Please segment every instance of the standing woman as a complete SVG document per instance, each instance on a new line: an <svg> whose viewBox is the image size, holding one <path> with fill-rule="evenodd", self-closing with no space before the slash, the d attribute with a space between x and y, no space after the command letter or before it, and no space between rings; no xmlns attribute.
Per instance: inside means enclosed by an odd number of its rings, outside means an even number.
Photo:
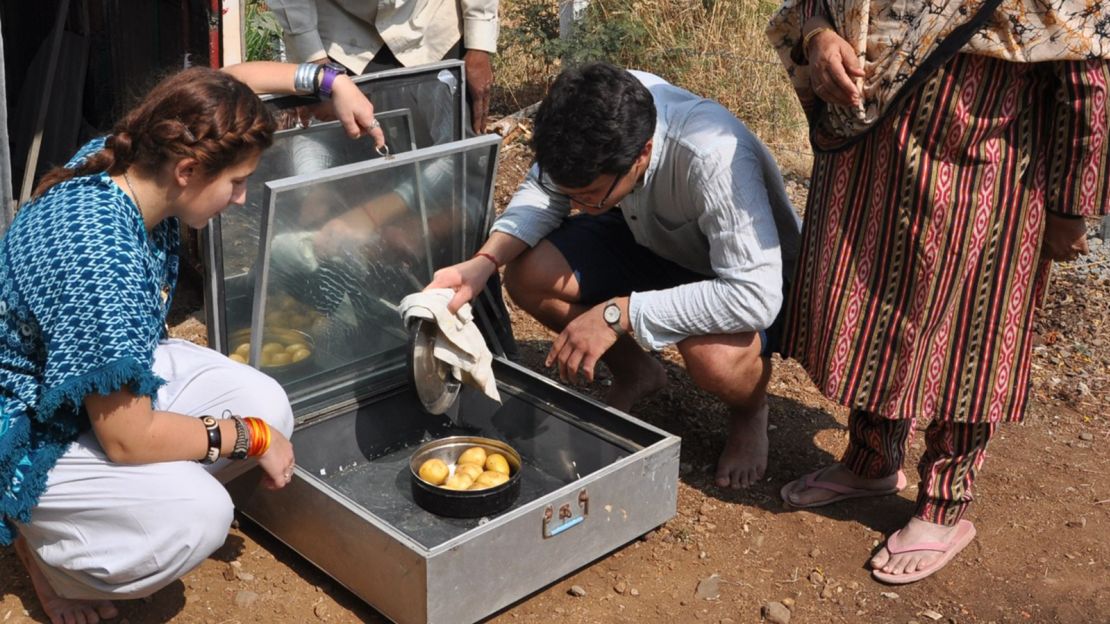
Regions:
<svg viewBox="0 0 1110 624"><path fill-rule="evenodd" d="M810 121L815 158L805 218L802 253L790 296L784 354L800 361L825 395L850 408L848 447L841 461L786 485L781 495L791 506L814 507L849 498L893 493L906 486L901 466L917 420L927 424L916 509L906 526L892 535L870 562L875 578L890 583L914 582L939 570L975 536L974 525L964 517L987 444L999 423L1021 421L1028 399L1033 320L1051 261L1069 260L1086 251L1084 218L1107 213L1110 184L1110 120L1107 109L1110 6L1067 0L1049 3L1026 0L911 3L853 0L786 0L768 28Z"/></svg>
<svg viewBox="0 0 1110 624"><path fill-rule="evenodd" d="M245 201L245 182L273 138L274 120L257 96L233 72L262 90L311 91L302 75L295 89L296 65L243 65L226 72L194 67L164 79L104 137L86 144L68 164L44 175L33 200L21 208L0 245L0 545L14 542L47 615L55 623L90 623L117 615L110 599L145 597L185 574L223 544L232 518L232 502L215 475L235 460L256 458L268 487L281 488L292 479L294 456L289 440L293 424L290 404L281 386L261 373L211 350L167 337L166 319L177 279L179 222L198 229L230 204ZM369 103L360 95L335 106L352 134L377 130Z"/></svg>

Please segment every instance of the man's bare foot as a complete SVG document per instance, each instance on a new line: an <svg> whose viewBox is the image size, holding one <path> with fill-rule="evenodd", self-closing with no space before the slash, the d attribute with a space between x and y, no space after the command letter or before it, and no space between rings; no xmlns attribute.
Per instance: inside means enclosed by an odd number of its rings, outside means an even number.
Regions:
<svg viewBox="0 0 1110 624"><path fill-rule="evenodd" d="M746 488L762 478L766 470L768 450L768 406L765 401L762 406L753 413L742 413L734 411L729 433L725 446L719 458L716 471L716 484L720 487L730 487L734 489Z"/></svg>
<svg viewBox="0 0 1110 624"><path fill-rule="evenodd" d="M888 548L892 548L890 540L869 561L872 570L896 577L900 576L910 579L919 571L923 571L935 565L943 558L950 558L974 536L974 529L967 520L950 527L912 518L906 526L897 532L897 552L892 554ZM946 545L949 550L929 548L938 545ZM919 545L924 545L925 549L917 550L913 549ZM892 579L887 582L901 582L896 579ZM936 571L931 569L926 575ZM948 551L956 548L955 552Z"/></svg>
<svg viewBox="0 0 1110 624"><path fill-rule="evenodd" d="M606 403L619 410L627 412L639 401L661 390L667 383L666 371L662 364L652 357L645 354L641 357L626 359L619 372L610 366L613 376L613 382L606 397Z"/></svg>
<svg viewBox="0 0 1110 624"><path fill-rule="evenodd" d="M839 487L840 491L815 485L811 487L806 485L806 477L795 480L783 488L782 495L785 502L798 507L813 507L843 499L893 493L904 486L904 476L900 471L885 477L874 479L863 478L856 475L839 462L818 471L813 476L813 482L832 484Z"/></svg>
<svg viewBox="0 0 1110 624"><path fill-rule="evenodd" d="M15 542L15 551L28 572L38 599L43 610L53 624L96 624L103 619L111 619L118 616L118 609L108 600L76 600L63 598L57 595L30 552L23 538L19 537Z"/></svg>

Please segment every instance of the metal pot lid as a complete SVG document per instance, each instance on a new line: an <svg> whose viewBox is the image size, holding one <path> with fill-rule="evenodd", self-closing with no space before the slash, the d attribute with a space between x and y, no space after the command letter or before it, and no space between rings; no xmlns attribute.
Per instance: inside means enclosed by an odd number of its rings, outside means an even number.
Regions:
<svg viewBox="0 0 1110 624"><path fill-rule="evenodd" d="M460 391L461 383L454 377L451 366L434 356L435 339L438 330L434 321L423 319L414 319L409 325L409 362L408 371L411 384L425 410L432 414L443 414L453 405Z"/></svg>

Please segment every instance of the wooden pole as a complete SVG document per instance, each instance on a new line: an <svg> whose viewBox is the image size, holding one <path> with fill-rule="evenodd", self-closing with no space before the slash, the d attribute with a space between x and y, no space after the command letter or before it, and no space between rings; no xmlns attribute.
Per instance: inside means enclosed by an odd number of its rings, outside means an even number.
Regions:
<svg viewBox="0 0 1110 624"><path fill-rule="evenodd" d="M581 19L588 7L589 0L560 0L559 9L559 36L561 40L566 40L573 36L574 28L575 24Z"/></svg>
<svg viewBox="0 0 1110 624"><path fill-rule="evenodd" d="M25 164L23 181L20 196L20 203L25 203L29 199L33 189L47 112L56 72L56 68L62 40L64 33L64 27L69 10L70 0L62 0L59 6L50 44L50 50L34 129L34 133Z"/></svg>

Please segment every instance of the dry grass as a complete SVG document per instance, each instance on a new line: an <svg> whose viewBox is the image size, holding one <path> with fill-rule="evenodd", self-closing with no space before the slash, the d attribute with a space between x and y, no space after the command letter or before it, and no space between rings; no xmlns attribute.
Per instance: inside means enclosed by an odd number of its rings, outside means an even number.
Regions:
<svg viewBox="0 0 1110 624"><path fill-rule="evenodd" d="M604 59L624 66L653 72L675 84L718 101L731 110L767 144L786 170L807 174L811 159L804 117L782 67L762 32L777 2L755 0L592 0L583 34L574 52L588 59ZM552 36L550 17L557 15L557 0L501 0L503 43L496 72L502 109L517 109L541 98L546 86L559 69L560 61L546 62L543 53L552 47L543 40ZM539 9L546 9L547 23L537 16Z"/></svg>

